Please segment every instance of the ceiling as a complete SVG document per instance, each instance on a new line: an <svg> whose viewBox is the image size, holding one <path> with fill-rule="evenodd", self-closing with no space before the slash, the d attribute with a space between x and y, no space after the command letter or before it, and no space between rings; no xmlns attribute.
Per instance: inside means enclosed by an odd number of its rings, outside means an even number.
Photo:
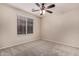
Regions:
<svg viewBox="0 0 79 59"><path fill-rule="evenodd" d="M79 8L79 3L55 3L56 7L52 8L51 10L55 13L63 13L70 10L75 8ZM32 12L32 9L39 9L39 7L38 7L33 3L7 3L10 5L21 9L31 13L40 17L39 11L37 12ZM52 3L47 3L46 6L50 5ZM44 14L47 15L49 13Z"/></svg>

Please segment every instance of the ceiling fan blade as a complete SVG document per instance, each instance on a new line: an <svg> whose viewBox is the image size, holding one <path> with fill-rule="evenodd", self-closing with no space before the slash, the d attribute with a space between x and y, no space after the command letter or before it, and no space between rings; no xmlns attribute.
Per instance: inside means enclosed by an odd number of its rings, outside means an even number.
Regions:
<svg viewBox="0 0 79 59"><path fill-rule="evenodd" d="M54 13L52 11L48 10L46 10L46 12L50 13Z"/></svg>
<svg viewBox="0 0 79 59"><path fill-rule="evenodd" d="M43 6L45 3L42 3Z"/></svg>
<svg viewBox="0 0 79 59"><path fill-rule="evenodd" d="M36 10L32 9L32 12L40 11L38 10Z"/></svg>
<svg viewBox="0 0 79 59"><path fill-rule="evenodd" d="M39 7L40 7L40 4L38 3L34 3Z"/></svg>
<svg viewBox="0 0 79 59"><path fill-rule="evenodd" d="M51 4L53 5L49 5L47 8L47 9L55 7L55 4Z"/></svg>

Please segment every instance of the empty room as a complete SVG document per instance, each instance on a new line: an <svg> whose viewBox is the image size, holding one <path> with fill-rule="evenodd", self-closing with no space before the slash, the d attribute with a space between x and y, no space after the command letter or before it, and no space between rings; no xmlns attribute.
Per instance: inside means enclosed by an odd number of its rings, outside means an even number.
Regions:
<svg viewBox="0 0 79 59"><path fill-rule="evenodd" d="M0 3L0 56L79 56L79 3Z"/></svg>

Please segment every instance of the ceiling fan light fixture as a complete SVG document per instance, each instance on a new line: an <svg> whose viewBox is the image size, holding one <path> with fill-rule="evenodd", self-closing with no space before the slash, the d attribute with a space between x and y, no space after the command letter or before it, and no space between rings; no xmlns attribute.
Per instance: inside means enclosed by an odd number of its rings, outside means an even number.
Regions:
<svg viewBox="0 0 79 59"><path fill-rule="evenodd" d="M40 11L40 15L42 13L41 9Z"/></svg>
<svg viewBox="0 0 79 59"><path fill-rule="evenodd" d="M45 14L45 10L43 10L43 14Z"/></svg>
<svg viewBox="0 0 79 59"><path fill-rule="evenodd" d="M44 15L46 12L45 10L40 10L40 14Z"/></svg>

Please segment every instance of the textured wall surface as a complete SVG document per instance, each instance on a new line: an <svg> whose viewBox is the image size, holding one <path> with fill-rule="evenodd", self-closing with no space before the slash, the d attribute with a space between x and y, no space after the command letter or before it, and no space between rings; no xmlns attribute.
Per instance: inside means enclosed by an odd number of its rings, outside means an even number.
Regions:
<svg viewBox="0 0 79 59"><path fill-rule="evenodd" d="M40 19L37 17L26 12L16 8L14 8L8 5L2 4L0 4L0 49L5 48L7 47L16 45L31 41L33 41L39 39L40 39ZM32 34L21 35L17 35L17 16L18 14L21 15L32 18L33 20L34 18L34 25L33 23L34 27L34 33ZM27 20L26 19L26 21L27 21ZM26 25L27 27L27 24Z"/></svg>
<svg viewBox="0 0 79 59"><path fill-rule="evenodd" d="M79 15L78 17L79 13L79 8L75 8L77 9L73 9L69 11L66 11L66 12L59 14L57 14L53 13L55 14L50 14L43 18L42 21L42 33L41 31L42 35L42 39L54 42L64 44L69 46L78 47L79 49Z"/></svg>

